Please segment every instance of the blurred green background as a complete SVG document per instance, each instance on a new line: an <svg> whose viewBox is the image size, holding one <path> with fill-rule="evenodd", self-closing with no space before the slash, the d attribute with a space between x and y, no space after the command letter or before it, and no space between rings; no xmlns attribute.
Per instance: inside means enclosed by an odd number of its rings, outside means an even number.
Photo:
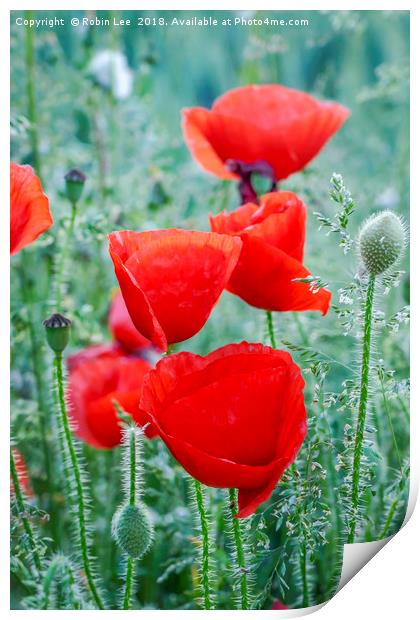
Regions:
<svg viewBox="0 0 420 620"><path fill-rule="evenodd" d="M33 58L27 31L15 21L23 12L11 12L11 151L14 162L34 164L28 108L28 70L33 72L36 112L34 123L38 137L42 179L56 225L25 252L33 258L28 275L36 282L37 297L34 304L38 325L48 312L50 292L48 276L68 224L70 209L64 195L64 175L71 167L81 168L88 178L77 221L68 292L63 310L74 319L73 350L108 338L106 322L111 289L117 284L107 250L106 233L120 228L147 229L174 226L208 230L207 214L238 206L236 187L204 173L193 161L183 141L180 125L180 109L190 106L210 106L216 97L232 87L252 83L280 83L325 98L335 99L351 109L351 117L307 170L286 180L281 187L297 192L308 206L306 266L330 285L336 305L340 302L338 290L352 281L359 262L354 251L344 256L334 237L319 231L314 210L332 217L335 209L328 196L331 173L341 173L357 204L350 231L355 235L361 221L377 209L390 208L408 217L409 195L409 12L392 11L352 11L240 12L247 18L309 19L309 26L189 27L136 27L138 16L187 18L200 12L76 11L34 12L35 19L64 17L65 26L32 30ZM191 546L191 526L186 509L171 502L186 501L185 490L164 496L176 470L181 489L180 475L162 446L147 447L151 472L146 499L156 512L160 525L154 552L141 569L146 587L140 589L139 604L158 608L191 607L191 559L182 564L185 544ZM334 311L327 316L285 314L274 316L278 337L334 359L324 384L330 394L341 394L344 381L351 380L357 357L357 328L345 336ZM42 493L42 474L27 415L37 416L26 338L26 314L17 279L18 259L12 277L13 359L12 383L14 424L36 484ZM397 333L383 327L408 301L408 279L404 275L402 285L379 300L385 318L378 317L377 351L391 374L387 380L398 441L404 458L408 453L408 426L399 414L399 389L408 378L408 331L403 325ZM181 348L204 353L230 341L266 339L263 314L225 292L204 330ZM295 579L296 565L288 562L295 549L287 546L286 517L278 512L278 526L266 526L270 549L283 548L281 579L275 551L267 551L256 587L260 595L272 575L273 580L261 606L270 606L274 598L282 598L289 606L301 605L301 584ZM366 541L380 534L397 463L390 434L379 398L376 419L380 427L374 443L380 454L374 494L368 498L369 526L364 534ZM327 546L316 539L311 557L310 604L322 601L334 591L340 554L325 523ZM70 17L131 18L132 27L71 27ZM120 70L106 88L97 55L105 50L119 53ZM336 442L340 442L352 412L335 404L327 412ZM312 396L318 381L305 351L294 353L307 372L307 398L310 414L320 406ZM112 471L118 458L87 450L90 471ZM215 521L221 520L221 491L210 491L215 498ZM405 510L403 501L394 515L394 529L399 528ZM237 16L238 12L202 12L218 19ZM227 607L229 584L220 579L220 588ZM97 534L106 531L107 521L98 517ZM160 584L158 578L169 565L172 569ZM101 492L110 481L105 476L100 483ZM327 468L329 483L334 472ZM110 579L118 579L110 567Z"/></svg>

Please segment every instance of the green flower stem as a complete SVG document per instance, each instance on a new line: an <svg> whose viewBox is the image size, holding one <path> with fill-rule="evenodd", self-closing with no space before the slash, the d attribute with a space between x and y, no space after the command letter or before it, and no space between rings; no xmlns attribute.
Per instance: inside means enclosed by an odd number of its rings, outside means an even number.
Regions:
<svg viewBox="0 0 420 620"><path fill-rule="evenodd" d="M107 180L109 165L107 153L107 146L105 137L101 125L101 120L98 114L98 101L90 92L86 100L86 105L90 114L90 118L93 129L93 140L97 164L98 189L101 201L101 207L105 208L107 201L107 188L108 184Z"/></svg>
<svg viewBox="0 0 420 620"><path fill-rule="evenodd" d="M77 209L77 204L72 202L71 209L70 223L60 255L60 257L56 273L56 298L55 300L57 311L61 310L63 294L65 293L66 279L66 272L70 246L73 240Z"/></svg>
<svg viewBox="0 0 420 620"><path fill-rule="evenodd" d="M130 468L129 491L129 504L133 506L136 502L137 489L136 488L136 466L137 468L136 455L137 450L136 441L136 435L134 431L130 433L129 441L130 443L129 450ZM134 559L128 555L127 559L125 585L125 589L123 599L123 610L129 610L131 605L133 583L134 563Z"/></svg>
<svg viewBox="0 0 420 620"><path fill-rule="evenodd" d="M82 560L83 565L89 589L97 607L101 610L105 608L103 601L96 585L91 566L87 536L87 528L86 505L81 472L66 407L65 398L62 355L56 352L54 360L55 385L57 393L60 420L69 456L74 477L75 488L77 497L77 512ZM66 453L62 456L66 460Z"/></svg>
<svg viewBox="0 0 420 620"><path fill-rule="evenodd" d="M34 29L29 26L25 26L25 57L26 71L27 111L30 124L29 132L33 162L35 170L42 182L41 168L38 139L37 118L35 87L35 59L34 36ZM33 11L28 11L25 11L25 19L29 21L33 18Z"/></svg>
<svg viewBox="0 0 420 620"><path fill-rule="evenodd" d="M27 310L27 317L30 345L31 350L30 359L35 381L35 388L39 414L39 430L42 447L46 484L46 488L50 490L55 487L51 473L50 453L51 453L48 437L48 418L49 408L46 402L43 379L43 370L45 366L42 347L39 341L37 329L35 329L33 312L34 308L33 290L34 288L29 276L29 266L27 263L27 254L24 249L21 256L20 273L21 287L24 304ZM53 518L53 512L54 512L51 500L48 500L47 510ZM53 524L57 521L52 518ZM52 524L52 528L56 527Z"/></svg>
<svg viewBox="0 0 420 620"><path fill-rule="evenodd" d="M300 566L302 579L303 589L303 607L307 607L309 603L308 602L309 596L308 587L307 572L306 551L300 543L299 547L300 561ZM274 330L273 325L272 314L269 310L266 313L268 331L270 338L272 348L277 348ZM290 470L294 481L297 474L297 468L294 462L290 466ZM297 493L296 487L295 491L296 495Z"/></svg>
<svg viewBox="0 0 420 620"><path fill-rule="evenodd" d="M45 574L43 583L44 602L41 609L46 610L50 609L50 596L52 587L55 579L59 580L60 569L63 572L67 572L70 585L74 587L75 581L71 565L63 556L56 556L51 562L48 569ZM80 608L73 595L72 598L72 609L78 609Z"/></svg>
<svg viewBox="0 0 420 620"><path fill-rule="evenodd" d="M302 595L302 607L306 609L309 605L309 593L308 589L307 568L307 555L306 550L301 544L299 554L300 552L300 567L301 571L303 592Z"/></svg>
<svg viewBox="0 0 420 620"><path fill-rule="evenodd" d="M270 311L266 311L267 328L270 341L272 348L276 348L276 341L274 328L273 321L272 312Z"/></svg>
<svg viewBox="0 0 420 620"><path fill-rule="evenodd" d="M361 460L363 449L363 442L368 400L369 378L371 350L372 324L375 281L375 275L370 275L367 289L365 305L364 320L362 355L362 362L360 382L360 390L358 416L353 459L352 487L351 498L351 514L349 520L349 527L347 543L354 543L355 537L359 505L360 501L359 493Z"/></svg>
<svg viewBox="0 0 420 620"><path fill-rule="evenodd" d="M309 589L307 573L307 552L304 544L299 543L299 564L302 582L302 607L304 608L309 606ZM299 521L302 521L303 517L301 506L298 495L300 491L297 481L300 476L298 469L294 461L289 467L292 478L292 482L291 485L296 498L296 509L299 517ZM308 458L306 473L306 478L309 478L310 472L310 458Z"/></svg>
<svg viewBox="0 0 420 620"><path fill-rule="evenodd" d="M383 528L380 534L379 535L379 539L382 539L386 537L393 519L396 509L398 505L398 499L396 499L391 504L387 518Z"/></svg>
<svg viewBox="0 0 420 620"><path fill-rule="evenodd" d="M209 558L210 542L209 529L204 502L202 486L200 482L194 479L194 482L196 501L200 520L202 536L202 553L201 580L203 599L204 609L208 610L212 609L210 588L209 565Z"/></svg>
<svg viewBox="0 0 420 620"><path fill-rule="evenodd" d="M26 511L24 503L23 493L20 485L19 478L15 461L12 448L10 450L10 466L13 485L15 493L17 507L19 512L19 516L22 522L23 527L29 543L30 550L36 570L39 575L42 571L42 562L36 545L35 538L31 525L27 516L26 515Z"/></svg>
<svg viewBox="0 0 420 620"><path fill-rule="evenodd" d="M132 590L133 581L134 563L134 559L128 555L127 561L127 565L125 581L125 589L123 603L123 610L129 610L131 606Z"/></svg>
<svg viewBox="0 0 420 620"><path fill-rule="evenodd" d="M234 489L229 489L229 506L231 513L233 534L236 550L236 559L240 574L241 609L245 610L249 609L248 580L247 575L246 559L242 537L241 526L240 520L234 517L238 510L237 491Z"/></svg>
<svg viewBox="0 0 420 620"><path fill-rule="evenodd" d="M403 476L403 468L401 456L399 449L398 444L393 426L391 413L388 401L385 390L385 387L383 379L383 374L381 370L378 374L379 374L379 378L384 405L388 420L395 451L396 456L398 461L400 471Z"/></svg>
<svg viewBox="0 0 420 620"><path fill-rule="evenodd" d="M294 321L302 343L304 347L308 347L309 343L308 338L308 336L302 324L301 317L300 317L298 312L294 312L292 313Z"/></svg>
<svg viewBox="0 0 420 620"><path fill-rule="evenodd" d="M408 408L403 399L399 396L397 396L397 401L398 401L400 405L406 421L408 425L409 423L410 425L410 413Z"/></svg>
<svg viewBox="0 0 420 620"><path fill-rule="evenodd" d="M102 504L104 512L106 516L106 522L111 524L114 511L115 512L116 492L119 487L120 478L119 477L120 472L117 463L119 460L119 450L108 450L104 455L104 468L106 472L107 482L107 493L106 498L102 498L103 502ZM103 555L107 573L112 581L118 581L119 577L118 572L117 547L113 542L112 537L108 537L104 542L104 551Z"/></svg>

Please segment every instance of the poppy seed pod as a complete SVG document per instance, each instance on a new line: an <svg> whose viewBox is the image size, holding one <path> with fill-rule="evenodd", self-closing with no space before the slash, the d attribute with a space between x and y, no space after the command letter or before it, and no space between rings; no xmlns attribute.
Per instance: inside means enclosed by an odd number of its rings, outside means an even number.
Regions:
<svg viewBox="0 0 420 620"><path fill-rule="evenodd" d="M68 344L70 333L71 321L59 313L51 315L51 317L43 322L43 324L46 329L46 335L48 344L55 353L62 353Z"/></svg>
<svg viewBox="0 0 420 620"><path fill-rule="evenodd" d="M148 513L144 505L138 503L136 504L127 504L114 515L113 524L112 528L114 537L121 549L129 556L134 559L138 559L145 555L152 543L154 531L153 526Z"/></svg>
<svg viewBox="0 0 420 620"><path fill-rule="evenodd" d="M381 274L391 267L400 257L403 251L406 240L406 234L404 225L401 219L394 213L390 211L384 211L369 218L362 226L359 237L359 247L361 257L369 273L375 276Z"/></svg>
<svg viewBox="0 0 420 620"><path fill-rule="evenodd" d="M86 175L77 169L72 169L65 175L66 193L67 198L72 204L76 204L80 200L83 190L86 179Z"/></svg>

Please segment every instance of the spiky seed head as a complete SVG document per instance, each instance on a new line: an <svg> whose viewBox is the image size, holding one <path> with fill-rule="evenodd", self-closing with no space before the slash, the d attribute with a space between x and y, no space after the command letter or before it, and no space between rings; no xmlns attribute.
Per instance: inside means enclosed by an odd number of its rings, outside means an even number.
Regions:
<svg viewBox="0 0 420 620"><path fill-rule="evenodd" d="M359 247L361 258L369 273L376 276L381 274L391 267L401 256L406 242L406 234L405 227L401 219L396 214L391 211L384 211L367 219L362 226L359 236Z"/></svg>
<svg viewBox="0 0 420 620"><path fill-rule="evenodd" d="M112 529L114 537L121 549L128 555L134 559L139 559L148 551L152 543L154 531L147 509L143 504L137 503L133 505L128 504L122 507L114 516Z"/></svg>
<svg viewBox="0 0 420 620"><path fill-rule="evenodd" d="M66 194L67 198L72 204L76 204L80 200L83 190L86 179L86 175L78 169L73 169L65 174Z"/></svg>
<svg viewBox="0 0 420 620"><path fill-rule="evenodd" d="M46 330L46 336L48 344L53 351L57 353L62 353L68 344L69 340L71 325L71 321L59 313L56 313L42 322Z"/></svg>

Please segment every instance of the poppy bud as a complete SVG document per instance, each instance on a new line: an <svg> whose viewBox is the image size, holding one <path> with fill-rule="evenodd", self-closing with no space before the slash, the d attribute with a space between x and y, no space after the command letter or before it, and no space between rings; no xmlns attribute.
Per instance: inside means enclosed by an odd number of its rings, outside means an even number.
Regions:
<svg viewBox="0 0 420 620"><path fill-rule="evenodd" d="M134 559L140 559L149 549L153 539L153 527L147 510L144 505L138 503L136 504L127 504L115 514L113 521L113 535L121 549L128 555Z"/></svg>
<svg viewBox="0 0 420 620"><path fill-rule="evenodd" d="M392 266L400 257L404 249L406 238L406 234L404 225L401 219L394 213L390 211L384 211L371 217L362 225L359 237L359 245L361 257L369 273L374 276L381 274Z"/></svg>
<svg viewBox="0 0 420 620"><path fill-rule="evenodd" d="M66 190L66 194L67 198L72 204L76 204L80 199L86 179L86 175L77 169L71 169L65 176Z"/></svg>
<svg viewBox="0 0 420 620"><path fill-rule="evenodd" d="M68 344L70 333L71 321L60 314L57 313L50 316L52 317L42 322L46 329L47 342L52 350L57 353L62 353Z"/></svg>

